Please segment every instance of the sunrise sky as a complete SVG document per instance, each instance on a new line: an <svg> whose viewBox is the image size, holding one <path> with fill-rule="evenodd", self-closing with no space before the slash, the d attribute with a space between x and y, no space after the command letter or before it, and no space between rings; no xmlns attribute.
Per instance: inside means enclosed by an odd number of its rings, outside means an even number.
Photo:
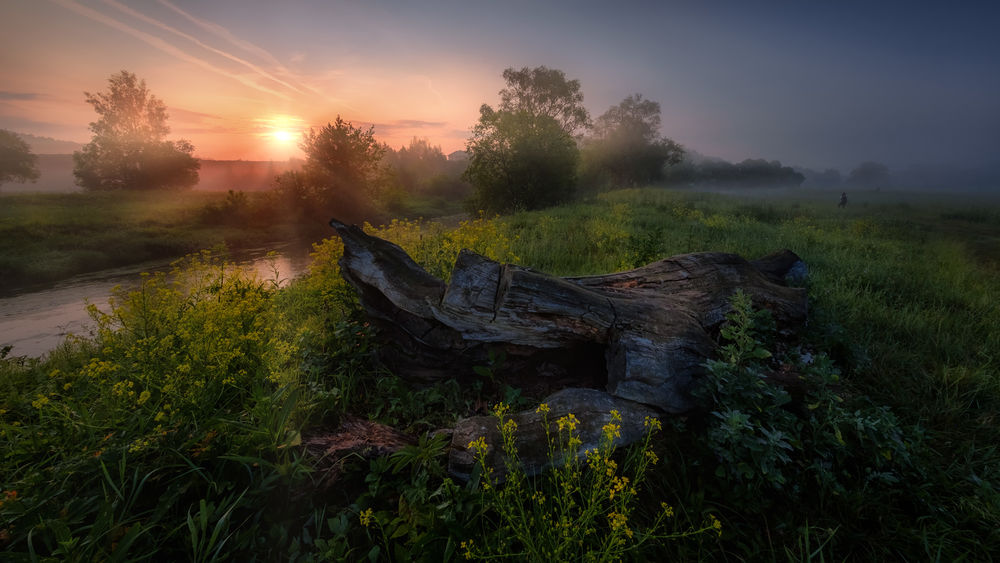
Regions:
<svg viewBox="0 0 1000 563"><path fill-rule="evenodd" d="M339 114L356 124L374 125L377 137L397 148L414 136L427 138L446 152L462 149L482 103L496 104L503 68L547 65L581 81L586 104L594 117L636 91L663 105L663 134L701 153L736 160L755 158L778 159L787 164L848 170L862 160L880 160L893 167L932 163L978 166L994 164L1000 155L1000 12L993 3L664 1L660 2L450 1L0 0L0 128L80 142L89 141L88 123L97 117L82 94L105 89L109 75L121 70L134 71L169 108L172 138L188 138L202 158L261 160L293 157L302 130L330 122Z"/></svg>

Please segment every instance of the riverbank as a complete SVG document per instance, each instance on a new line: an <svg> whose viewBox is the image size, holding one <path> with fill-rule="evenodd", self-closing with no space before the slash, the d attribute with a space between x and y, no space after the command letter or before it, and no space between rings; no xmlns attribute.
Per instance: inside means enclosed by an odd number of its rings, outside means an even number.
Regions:
<svg viewBox="0 0 1000 563"><path fill-rule="evenodd" d="M171 260L202 249L222 246L235 253L279 242L292 242L303 246L329 235L327 225L305 225L272 212L269 216L239 216L237 207L252 208L267 193L239 194L191 191L187 192L136 192L3 194L0 203L0 296L45 287L77 275L158 260Z"/></svg>
<svg viewBox="0 0 1000 563"><path fill-rule="evenodd" d="M95 325L87 306L92 305L105 312L109 307L109 301L118 287L127 291L140 287L147 274L170 272L174 258L146 262L74 276L43 288L30 291L19 291L12 295L0 298L0 348L9 347L12 356L40 357L51 352L70 336L92 338ZM311 260L311 244L301 243L272 243L258 248L229 253L228 259L236 266L256 274L257 279L283 288L307 270Z"/></svg>

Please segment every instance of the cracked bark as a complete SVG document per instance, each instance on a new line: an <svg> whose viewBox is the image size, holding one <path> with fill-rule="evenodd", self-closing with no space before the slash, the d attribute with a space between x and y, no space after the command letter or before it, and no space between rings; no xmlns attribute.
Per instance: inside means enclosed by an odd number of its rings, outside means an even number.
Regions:
<svg viewBox="0 0 1000 563"><path fill-rule="evenodd" d="M738 288L751 295L756 306L771 309L780 331L794 331L805 321L807 310L806 290L785 285L786 275L802 275L806 268L797 255L784 249L752 263L735 254L707 252L674 256L631 270L607 275L561 278L514 265L500 264L465 249L458 255L449 285L430 275L395 244L365 234L361 229L330 220L345 245L340 264L343 277L355 288L367 313L379 330L381 359L401 377L428 380L471 377L474 366L485 366L501 351L506 360L494 369L497 378L559 380L566 387L596 387L613 398L651 407L661 413L681 414L694 408L688 391L717 345L713 337L730 309L729 298Z"/></svg>

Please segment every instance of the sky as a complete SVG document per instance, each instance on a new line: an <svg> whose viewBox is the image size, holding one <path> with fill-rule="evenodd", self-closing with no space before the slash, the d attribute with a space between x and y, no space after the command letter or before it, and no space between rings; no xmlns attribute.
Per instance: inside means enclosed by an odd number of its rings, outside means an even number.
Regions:
<svg viewBox="0 0 1000 563"><path fill-rule="evenodd" d="M662 134L697 152L734 161L757 157L815 169L836 168L845 173L864 160L876 160L895 168L932 164L972 167L996 165L1000 153L1000 4L984 2L726 1L506 1L267 0L0 0L0 128L79 142L90 141L89 123L97 118L83 93L106 90L108 77L122 69L136 73L168 107L171 138L190 139L202 159L283 160L301 154L297 146L303 131L332 122L338 115L360 127L373 126L376 137L397 149L419 136L448 152L463 149L483 103L496 105L504 68L548 66L580 81L585 103L594 118L635 92L662 104Z"/></svg>

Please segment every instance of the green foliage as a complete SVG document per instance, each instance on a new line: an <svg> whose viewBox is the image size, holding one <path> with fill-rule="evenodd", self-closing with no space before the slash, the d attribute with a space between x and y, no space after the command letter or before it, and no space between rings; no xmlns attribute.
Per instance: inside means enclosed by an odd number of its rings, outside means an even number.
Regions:
<svg viewBox="0 0 1000 563"><path fill-rule="evenodd" d="M543 208L568 201L575 191L579 153L573 134L578 130L589 125L589 115L583 107L579 81L567 81L563 72L542 66L534 69L506 69L503 74L507 87L500 92L501 103L497 111L485 103L481 106L479 122L475 126L467 147L470 158L464 177L477 189L472 209L496 213Z"/></svg>
<svg viewBox="0 0 1000 563"><path fill-rule="evenodd" d="M499 93L501 100L500 111L516 114L526 114L532 118L546 117L555 120L566 133L573 135L590 125L589 113L583 105L583 97L578 80L567 80L562 71L541 66L533 69L526 67L520 69L508 68L502 73L507 86Z"/></svg>
<svg viewBox="0 0 1000 563"><path fill-rule="evenodd" d="M611 410L610 421L603 427L598 447L580 452L582 442L576 429L579 422L571 412L552 423L548 419L549 406L543 403L538 408L546 436L550 468L538 479L529 478L519 460L517 450L517 423L507 416L508 406L500 402L494 409L502 444L488 444L482 436L467 445L475 454L487 511L482 534L461 543L466 559L512 558L535 561L617 561L627 554L640 559L644 545L711 532L721 533L721 524L713 515L701 528L666 534L664 523L674 515L674 509L665 503L661 504L652 522L645 525L634 520L634 513L647 470L659 461L651 446L652 437L661 427L659 420L647 417L645 424L647 431L641 444L631 449L620 470L614 456L615 440L621 436L621 415ZM501 480L487 461L489 448L503 448L505 469Z"/></svg>
<svg viewBox="0 0 1000 563"><path fill-rule="evenodd" d="M619 105L610 108L596 120L593 137L587 140L583 152L583 160L585 181L598 187L615 187L632 186L657 182L663 178L664 167L679 163L684 155L683 148L672 140L660 137L660 104L650 100L644 100L641 94L627 96Z"/></svg>
<svg viewBox="0 0 1000 563"><path fill-rule="evenodd" d="M289 171L278 177L278 189L290 206L303 216L315 221L327 221L331 216L352 223L373 216L372 201L376 195L377 184L376 180L380 161L386 149L374 139L373 127L363 130L344 120L338 115L333 123L329 123L318 131L312 129L304 136L301 146L306 155L306 164L302 171Z"/></svg>
<svg viewBox="0 0 1000 563"><path fill-rule="evenodd" d="M754 337L773 357L757 362L763 374L792 376L792 390L810 394L772 411L781 420L789 410L801 427L800 444L786 438L793 451L777 446L771 451L787 483L776 488L762 479L742 484L734 474L715 479L719 455L705 448L707 425L722 426L718 416L687 420L683 430L666 437L673 453L651 486L663 486L682 518L712 510L728 516L723 550L749 558L787 546L804 559L796 539L804 528L823 541L826 559L984 559L1000 541L991 527L1000 511L996 498L996 473L991 469L1000 459L995 444L1000 392L993 358L1000 354L1000 330L992 319L999 315L995 269L1000 256L990 241L1000 234L992 223L961 223L941 217L996 209L996 199L982 198L962 202L940 194L873 192L852 194L850 209L836 209L839 192L801 191L731 196L695 191L645 189L611 192L582 203L503 218L521 264L558 275L587 275L623 269L622 247L653 259L689 252L726 250L752 259L782 247L792 249L807 262L810 319L800 343L774 345L762 330ZM758 378L732 369L724 376L756 390ZM616 252L606 252L591 234L601 232L620 243ZM781 389L772 384L757 404L780 400ZM752 404L738 410L771 430ZM697 551L680 557L691 559L725 558L713 552ZM745 431L733 434L740 445L764 436ZM785 465L776 457L783 452L792 459ZM603 219L627 207L615 221Z"/></svg>
<svg viewBox="0 0 1000 563"><path fill-rule="evenodd" d="M753 311L751 297L739 290L729 299L733 309L721 331L721 336L728 342L720 348L721 360L712 360L707 365L709 375L697 395L709 400L710 416L706 433L707 444L719 460L715 475L731 482L733 489L750 499L770 490L769 499L774 500L774 490L797 498L806 483L812 483L820 496L845 494L874 484L891 485L905 477L920 477L914 472L913 457L921 438L920 428L904 429L888 407L877 407L861 399L846 399L835 390L840 378L839 373L826 356L819 355L802 364L801 358L789 358L802 373L796 379L808 387L801 399L806 408L797 413L792 410L792 398L786 390L767 377L770 367L765 361L773 357L757 336L772 324L766 311Z"/></svg>
<svg viewBox="0 0 1000 563"><path fill-rule="evenodd" d="M13 181L20 182L35 181L39 176L39 171L37 165L37 156L32 153L28 144L15 133L4 129L0 129L0 185Z"/></svg>
<svg viewBox="0 0 1000 563"><path fill-rule="evenodd" d="M0 357L0 426L2 457L0 486L8 499L1 506L4 548L45 557L71 556L78 560L156 557L213 560L248 550L264 554L269 548L256 540L288 515L271 507L305 476L305 468L295 448L301 441L300 429L321 404L298 371L300 332L274 304L278 284L201 255L178 264L173 273L148 276L136 292L118 291L106 313L92 308L98 332L94 341L71 341L45 361Z"/></svg>
<svg viewBox="0 0 1000 563"><path fill-rule="evenodd" d="M579 151L574 140L552 117L534 116L526 112L496 111L484 104L481 108L479 121L475 126L467 149L470 154L470 162L463 176L477 189L473 206L491 213L499 213L548 207L569 200L575 189Z"/></svg>
<svg viewBox="0 0 1000 563"><path fill-rule="evenodd" d="M519 259L511 250L514 242L500 223L481 215L477 218L461 221L457 227L448 228L439 223L431 222L396 220L376 228L366 223L365 230L373 235L390 241L400 246L419 264L431 274L446 281L450 279L452 269L459 253L462 249L471 250L488 258L505 263L516 263Z"/></svg>
<svg viewBox="0 0 1000 563"><path fill-rule="evenodd" d="M480 477L481 490L449 480L445 468L446 437L434 432L484 400L493 366L482 366L470 383L416 387L373 367L374 333L336 267L342 248L336 239L317 244L310 273L286 288L198 255L171 276L148 276L140 292L118 292L94 339L73 339L44 359L12 357L0 349L0 547L6 559L289 560L451 560L465 556L522 554L530 548L581 550L652 560L757 560L763 552L794 560L989 560L1000 543L1000 451L995 447L1000 396L994 358L1000 356L994 222L962 219L989 215L989 205L948 206L920 194L852 194L850 209L836 210L836 193L797 193L769 199L659 190L616 191L573 206L464 223L455 229L424 222L399 222L368 231L398 242L434 274L445 278L460 247L564 276L609 272L678 253L707 250L736 252L751 258L787 246L809 264L810 320L802 334L775 338L767 319L746 296L735 296L729 320L720 330L720 356L707 365L704 416L665 417L663 431L627 451L584 457L534 478L516 476L503 484ZM303 445L345 414L368 415L421 436L390 457L347 456L332 490ZM165 214L188 214L209 202L240 207L239 196L175 203L157 214L134 193L92 207L103 221L119 212L140 222ZM656 542L652 539L705 528L709 513L726 521L724 533L707 541ZM549 428L553 455L575 447L569 417ZM0 214L5 235L32 228L12 216L10 203L30 200L6 195ZM64 197L65 209L50 209L54 223L85 228L72 220L83 200ZM564 515L577 547L562 536Z"/></svg>
<svg viewBox="0 0 1000 563"><path fill-rule="evenodd" d="M287 240L317 231L326 236L330 230L325 221L312 226L279 215L280 208L263 193L234 192L232 196L218 192L189 191L181 193L161 190L107 192L7 194L0 205L0 293L15 287L48 283L83 273L159 260L165 263L189 253L223 244L236 252L246 248L257 248L277 240Z"/></svg>
<svg viewBox="0 0 1000 563"><path fill-rule="evenodd" d="M81 150L74 153L74 174L78 184L86 190L97 190L187 188L197 183L200 164L192 155L195 147L187 140L171 141L163 140L169 131L165 104L149 92L144 80L139 80L134 73L122 71L109 77L109 91L95 94L85 93L87 103L91 104L101 118L89 125L94 138Z"/></svg>

